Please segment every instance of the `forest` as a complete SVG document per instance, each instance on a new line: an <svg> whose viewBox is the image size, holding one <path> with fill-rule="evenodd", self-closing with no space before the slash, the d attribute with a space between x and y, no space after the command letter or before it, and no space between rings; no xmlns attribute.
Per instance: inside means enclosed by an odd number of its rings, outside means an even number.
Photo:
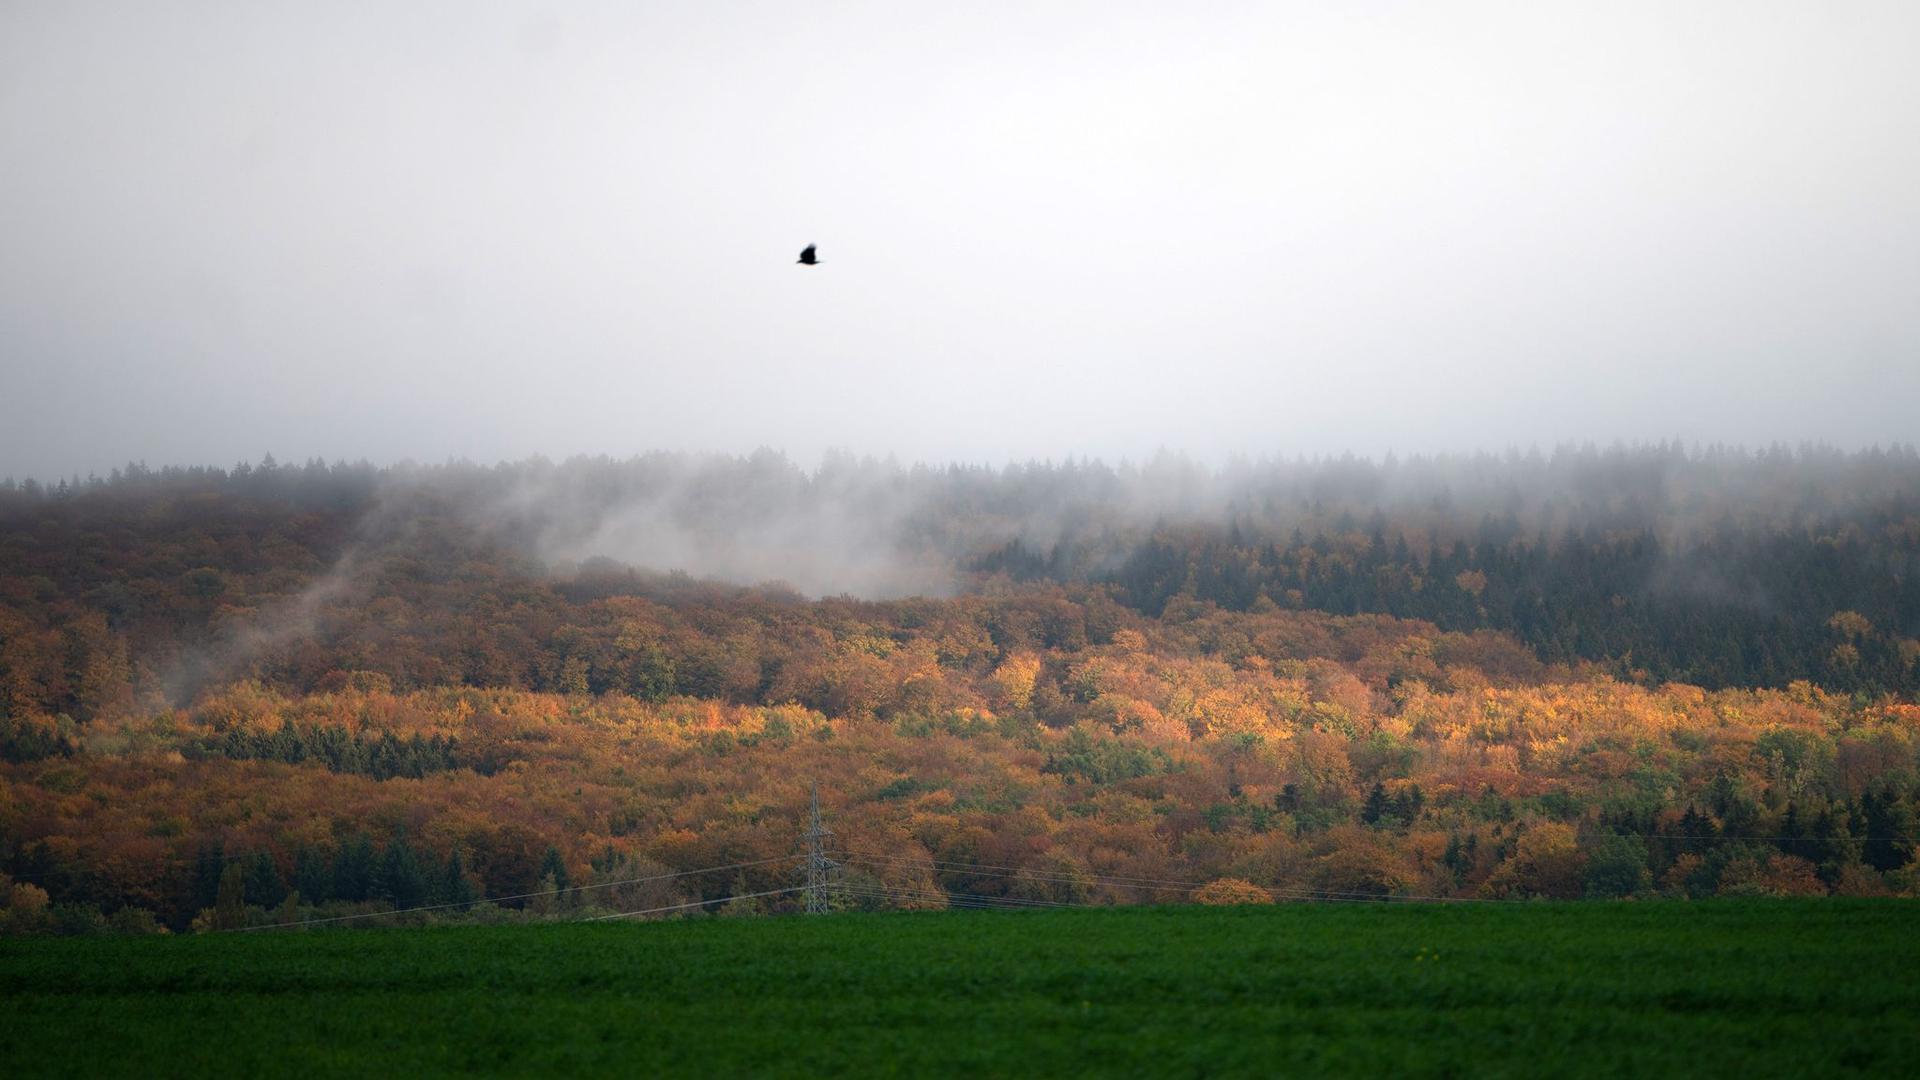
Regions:
<svg viewBox="0 0 1920 1080"><path fill-rule="evenodd" d="M434 906L430 918L529 918L702 903L791 885L798 832L814 784L835 832L851 905L942 906L956 896L1099 904L1178 901L1223 882L1275 899L1911 894L1920 888L1920 456L1913 451L1647 446L1474 457L1239 463L1209 469L1166 454L1145 463L933 468L838 456L810 472L775 454L396 466L256 463L226 469L129 466L104 477L0 483L0 926L17 932L220 928ZM783 910L791 895L725 905L729 911Z"/></svg>

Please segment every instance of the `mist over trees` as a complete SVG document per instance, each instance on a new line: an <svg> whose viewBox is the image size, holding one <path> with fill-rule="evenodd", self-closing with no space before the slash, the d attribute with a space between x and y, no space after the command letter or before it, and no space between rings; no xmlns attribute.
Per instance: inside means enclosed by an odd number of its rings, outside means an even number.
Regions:
<svg viewBox="0 0 1920 1080"><path fill-rule="evenodd" d="M568 660L569 610L594 599L627 594L685 607L725 594L702 580L759 587L759 595L840 596L876 601L997 593L1032 585L1064 585L1155 619L1174 607L1379 614L1426 621L1445 631L1506 631L1548 663L1599 662L1626 678L1723 686L1780 686L1802 679L1845 691L1914 691L1920 674L1920 459L1910 447L1847 453L1822 448L1698 449L1659 445L1467 457L1236 463L1212 470L1167 454L1137 466L1091 462L940 468L837 456L810 472L776 454L537 460L493 466L243 465L231 470L131 467L104 478L0 484L0 601L8 692L46 712L86 717L112 695L157 691L177 700L208 680L273 672L302 688L333 668L384 670L400 686L464 683L555 690Z"/></svg>

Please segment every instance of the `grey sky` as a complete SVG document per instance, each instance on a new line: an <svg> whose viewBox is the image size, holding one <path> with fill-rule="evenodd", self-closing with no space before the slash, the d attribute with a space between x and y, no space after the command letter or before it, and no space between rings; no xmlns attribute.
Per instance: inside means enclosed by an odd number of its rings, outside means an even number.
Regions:
<svg viewBox="0 0 1920 1080"><path fill-rule="evenodd" d="M772 446L808 461L830 446L909 459L986 461L1179 449L1201 456L1455 450L1591 439L1913 441L1920 373L1920 3L914 4L167 4L0 0L0 474L45 476L124 463L227 463L261 456L423 460ZM819 243L822 267L793 265L807 242Z"/></svg>

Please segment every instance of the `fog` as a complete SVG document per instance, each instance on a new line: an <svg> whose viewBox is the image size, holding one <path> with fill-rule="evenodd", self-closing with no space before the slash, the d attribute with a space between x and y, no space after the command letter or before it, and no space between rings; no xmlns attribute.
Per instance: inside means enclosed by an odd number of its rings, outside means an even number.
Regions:
<svg viewBox="0 0 1920 1080"><path fill-rule="evenodd" d="M1142 460L1166 446L1205 462L1306 453L1452 452L1612 439L1862 446L1911 440L1920 397L1920 77L1911 61L1920 12L1914 4L1215 4L1186 16L1164 5L110 4L20 2L0 9L0 475L49 477L125 464L365 458L378 462L772 448L808 464L835 447L911 461L1000 463L1073 455ZM646 523L613 519L554 548L621 549ZM794 265L805 244L818 243L822 266Z"/></svg>
<svg viewBox="0 0 1920 1080"><path fill-rule="evenodd" d="M355 645L343 669L419 662L422 653L385 654L397 641L465 641L478 625L503 627L502 649L526 652L525 622L555 633L558 604L601 626L620 608L716 613L739 603L779 620L803 598L878 600L956 596L1073 597L1179 621L1214 611L1289 609L1421 619L1443 628L1509 631L1550 657L1649 657L1653 676L1785 684L1829 659L1843 677L1910 686L1920 647L1920 451L1910 445L1848 453L1829 447L1691 448L1675 442L1452 456L1237 460L1215 467L1170 452L1115 466L1095 461L936 468L831 452L816 468L766 450L747 455L669 453L435 465L308 464L115 470L77 484L0 481L0 555L21 562L14 595L56 619L87 603L153 649L155 678L174 701L275 665L317 676L314 648ZM1835 633L1867 641L1862 667L1835 651ZM916 600L899 609L929 619L934 611ZM184 632L177 611L206 622Z"/></svg>
<svg viewBox="0 0 1920 1080"><path fill-rule="evenodd" d="M455 546L495 552L560 580L671 572L743 585L775 583L808 596L849 595L872 599L945 595L991 586L997 577L1078 581L1108 577L1155 539L1219 541L1249 551L1313 538L1352 543L1371 533L1411 542L1415 560L1458 544L1475 546L1643 535L1676 561L1662 591L1729 593L1692 554L1743 537L1850 532L1909 536L1920 495L1920 453L1911 447L1849 454L1825 448L1691 451L1670 444L1467 457L1237 461L1217 469L1165 452L1140 463L927 468L833 453L811 470L769 450L746 456L655 453L633 458L536 459L495 466L295 467L213 476L125 477L125 494L219 486L311 508L350 508L354 535L307 597L259 631L270 639L382 574L393 557L448 562L450 553L422 542L433 536L459 537ZM81 489L101 493L123 490L110 481Z"/></svg>

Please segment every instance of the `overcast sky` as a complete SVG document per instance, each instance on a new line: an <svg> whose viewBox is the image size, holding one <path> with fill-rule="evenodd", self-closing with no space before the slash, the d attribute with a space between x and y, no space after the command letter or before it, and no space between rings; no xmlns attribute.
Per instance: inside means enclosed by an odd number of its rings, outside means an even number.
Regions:
<svg viewBox="0 0 1920 1080"><path fill-rule="evenodd" d="M1920 3L1619 3L795 4L161 3L0 0L0 475L46 476L118 465L352 458L429 460L775 447L806 463L832 447L911 460L999 462L1030 457L1414 452L1623 440L1912 442L1920 399ZM823 265L794 265L811 241Z"/></svg>

